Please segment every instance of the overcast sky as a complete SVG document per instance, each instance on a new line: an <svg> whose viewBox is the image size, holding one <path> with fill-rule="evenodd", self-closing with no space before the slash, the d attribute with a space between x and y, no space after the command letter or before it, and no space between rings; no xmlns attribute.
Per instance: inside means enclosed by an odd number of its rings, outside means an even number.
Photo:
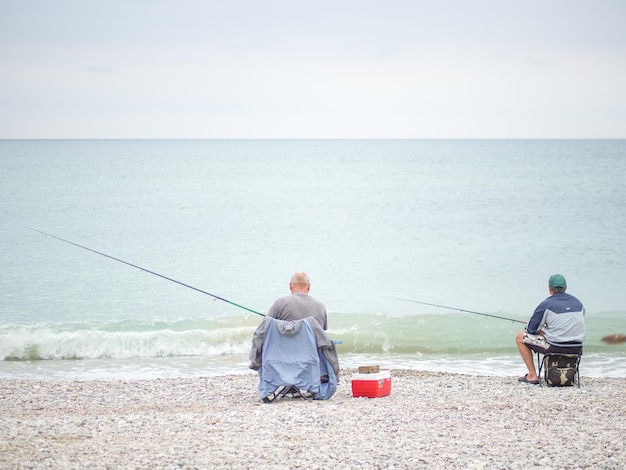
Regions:
<svg viewBox="0 0 626 470"><path fill-rule="evenodd" d="M0 0L0 138L626 138L626 0L507 1L439 0L321 1L229 0Z"/></svg>

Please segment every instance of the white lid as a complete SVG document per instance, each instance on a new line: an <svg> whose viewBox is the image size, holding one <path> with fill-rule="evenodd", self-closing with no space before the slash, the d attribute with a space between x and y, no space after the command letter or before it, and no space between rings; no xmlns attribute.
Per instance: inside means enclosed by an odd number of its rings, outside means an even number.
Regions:
<svg viewBox="0 0 626 470"><path fill-rule="evenodd" d="M381 370L380 372L376 373L363 374L357 373L352 375L352 380L378 380L387 378L391 378L389 370Z"/></svg>

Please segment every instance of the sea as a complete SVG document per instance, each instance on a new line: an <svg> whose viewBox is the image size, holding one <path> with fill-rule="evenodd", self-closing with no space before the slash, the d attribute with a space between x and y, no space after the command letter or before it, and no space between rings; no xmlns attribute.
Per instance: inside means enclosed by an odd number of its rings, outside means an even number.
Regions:
<svg viewBox="0 0 626 470"><path fill-rule="evenodd" d="M327 306L330 338L335 339L342 369L374 364L387 368L515 377L525 372L513 339L540 302L549 295L547 281L552 273L565 275L569 291L585 304L587 335L581 369L582 377L626 377L626 344L606 344L601 338L626 330L626 201L626 140L4 140L0 141L0 379L79 380L188 377L255 373L248 368L251 336L275 298L288 294L289 277L298 270L309 273L312 294Z"/></svg>

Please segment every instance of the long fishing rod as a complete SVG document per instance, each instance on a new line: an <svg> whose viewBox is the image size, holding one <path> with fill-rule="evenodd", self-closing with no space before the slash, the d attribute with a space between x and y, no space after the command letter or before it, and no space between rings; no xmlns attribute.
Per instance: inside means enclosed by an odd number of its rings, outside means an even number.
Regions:
<svg viewBox="0 0 626 470"><path fill-rule="evenodd" d="M203 290L192 286L177 280L128 262L101 252L48 233L32 228L29 229L41 234L89 251L105 257L133 267L148 273L191 289L240 308L264 317L265 315L259 312L226 299Z"/></svg>
<svg viewBox="0 0 626 470"><path fill-rule="evenodd" d="M506 320L513 322L517 322L519 323L526 324L526 322L519 320L485 313L468 310L452 307L441 305L423 302L409 299L394 297L387 297L393 299L431 306L448 309L454 310L462 312L474 314Z"/></svg>

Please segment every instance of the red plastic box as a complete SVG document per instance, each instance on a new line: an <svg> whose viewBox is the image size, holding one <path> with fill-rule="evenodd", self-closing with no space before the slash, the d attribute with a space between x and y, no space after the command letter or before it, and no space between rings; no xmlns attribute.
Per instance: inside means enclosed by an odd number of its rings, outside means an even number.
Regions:
<svg viewBox="0 0 626 470"><path fill-rule="evenodd" d="M386 396L390 394L391 390L391 377L389 371L382 371L377 373L363 374L352 374L352 391L353 397L364 397L373 398Z"/></svg>

